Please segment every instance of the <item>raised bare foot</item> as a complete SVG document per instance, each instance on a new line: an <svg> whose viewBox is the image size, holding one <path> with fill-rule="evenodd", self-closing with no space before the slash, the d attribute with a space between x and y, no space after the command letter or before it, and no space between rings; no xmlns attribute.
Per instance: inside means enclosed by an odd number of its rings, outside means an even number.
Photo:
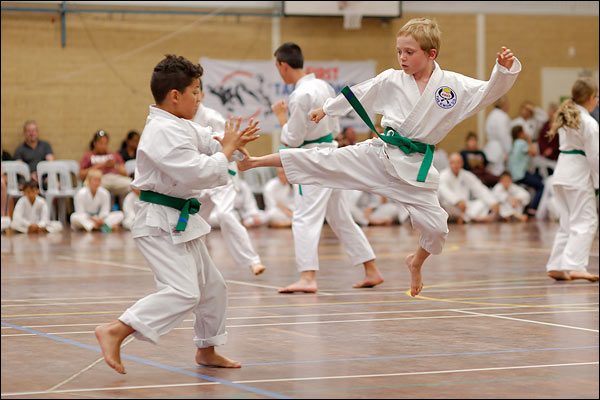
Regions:
<svg viewBox="0 0 600 400"><path fill-rule="evenodd" d="M586 271L574 271L572 270L568 272L570 278L573 279L585 279L591 282L596 282L599 280L599 276L597 275L592 274Z"/></svg>
<svg viewBox="0 0 600 400"><path fill-rule="evenodd" d="M304 279L300 279L300 280L284 288L280 288L278 291L279 293L286 294L298 292L305 293L316 293L318 289L317 290L317 285L316 280L310 281Z"/></svg>
<svg viewBox="0 0 600 400"><path fill-rule="evenodd" d="M263 273L266 269L266 268L264 265L260 264L256 264L251 266L251 269L254 275L259 275Z"/></svg>
<svg viewBox="0 0 600 400"><path fill-rule="evenodd" d="M197 364L210 367L231 368L241 368L241 363L237 361L230 359L219 354L214 351L214 347L207 348L199 348L196 353L195 360Z"/></svg>
<svg viewBox="0 0 600 400"><path fill-rule="evenodd" d="M548 272L548 276L558 281L569 280L573 279L572 278L569 272L565 271L552 270Z"/></svg>
<svg viewBox="0 0 600 400"><path fill-rule="evenodd" d="M411 296L414 297L419 294L423 287L422 281L421 272L422 263L417 265L414 261L414 254L410 254L410 255L406 257L405 261L411 275Z"/></svg>
<svg viewBox="0 0 600 400"><path fill-rule="evenodd" d="M126 372L120 358L120 347L123 340L111 326L112 324L104 324L95 328L95 335L100 345L105 362L118 373L125 374Z"/></svg>

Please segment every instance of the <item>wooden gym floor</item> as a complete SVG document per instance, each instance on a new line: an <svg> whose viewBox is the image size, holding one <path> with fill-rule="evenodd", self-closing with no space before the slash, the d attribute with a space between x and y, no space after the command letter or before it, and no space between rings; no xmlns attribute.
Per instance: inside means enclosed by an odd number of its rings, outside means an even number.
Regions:
<svg viewBox="0 0 600 400"><path fill-rule="evenodd" d="M419 299L408 296L409 274L402 260L415 247L417 236L408 226L365 228L386 281L377 288L357 290L350 287L362 277L362 267L350 267L342 248L329 227L324 227L320 248L319 294L279 295L275 289L297 279L291 230L251 230L251 237L268 270L256 278L248 270L234 266L218 230L206 239L212 255L229 285L228 331L230 340L219 351L243 363L242 369L230 370L200 367L194 364L192 316L162 339L158 346L128 338L122 351L128 375L115 374L102 360L92 331L96 325L117 318L128 306L154 289L154 280L128 232L109 234L66 233L46 236L2 235L2 293L1 386L2 398L470 398L599 398L598 283L556 282L545 276L545 266L557 224L533 221L525 224L451 225L449 238L442 255L431 257L424 266L424 289ZM598 244L594 242L589 271L598 273Z"/></svg>

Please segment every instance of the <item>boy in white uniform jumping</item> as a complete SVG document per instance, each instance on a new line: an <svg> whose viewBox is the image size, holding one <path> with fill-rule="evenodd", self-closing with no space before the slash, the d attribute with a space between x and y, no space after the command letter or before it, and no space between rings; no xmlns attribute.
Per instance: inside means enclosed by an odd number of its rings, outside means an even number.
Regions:
<svg viewBox="0 0 600 400"><path fill-rule="evenodd" d="M156 343L160 337L179 325L191 311L195 314L194 340L197 350L195 359L198 364L221 367L239 368L241 364L215 353L214 346L225 344L227 336L225 329L227 298L225 281L211 259L202 238L210 231L210 227L198 214L200 205L196 197L202 189L226 184L229 180L228 165L235 150L258 137L256 124L250 125L243 132L239 132L240 121L227 124L223 138L216 141L211 130L191 121L197 110L199 102L199 79L203 71L201 67L180 56L169 55L155 67L151 81L151 88L156 104L151 106L137 152L135 179L132 185L141 191L132 232L134 240L154 273L158 291L145 297L126 310L117 320L97 327L95 333L107 364L121 374L126 372L120 358L120 345L132 333L139 339Z"/></svg>
<svg viewBox="0 0 600 400"><path fill-rule="evenodd" d="M410 21L400 29L396 39L398 60L402 70L390 69L367 81L342 91L342 95L327 100L322 108L310 112L310 118L317 123L326 116L343 116L353 108L379 137L339 149L327 148L281 150L279 154L247 158L238 164L241 170L262 166L283 166L290 183L307 184L343 189L355 189L373 192L403 204L409 212L412 224L421 234L417 250L406 257L406 263L411 275L411 295L416 296L422 289L421 267L428 255L441 253L448 232L447 223L448 215L440 206L437 196L439 172L431 166L435 144L439 143L454 126L496 100L512 87L521 68L521 64L505 46L497 56L497 61L489 81L481 81L453 72L442 70L435 60L440 47L440 32L436 22L428 19L418 18ZM367 108L383 115L381 125L385 127L385 133L378 134L361 103Z"/></svg>

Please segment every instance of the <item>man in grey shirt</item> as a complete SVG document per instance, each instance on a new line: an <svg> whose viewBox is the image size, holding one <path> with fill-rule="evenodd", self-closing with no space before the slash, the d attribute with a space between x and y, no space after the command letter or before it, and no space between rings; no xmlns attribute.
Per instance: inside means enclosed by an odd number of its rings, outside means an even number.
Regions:
<svg viewBox="0 0 600 400"><path fill-rule="evenodd" d="M23 126L24 142L16 148L13 159L17 160L21 160L28 164L31 174L31 179L38 181L36 169L38 163L45 160L50 161L54 160L54 157L52 149L49 143L45 141L39 140L39 130L36 122L32 120L27 120Z"/></svg>

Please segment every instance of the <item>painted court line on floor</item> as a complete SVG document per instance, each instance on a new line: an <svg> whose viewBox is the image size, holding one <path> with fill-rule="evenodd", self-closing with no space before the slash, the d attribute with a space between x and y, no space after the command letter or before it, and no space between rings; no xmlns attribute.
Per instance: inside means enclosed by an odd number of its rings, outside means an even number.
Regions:
<svg viewBox="0 0 600 400"><path fill-rule="evenodd" d="M472 315L463 315L459 316L455 315L435 316L406 317L386 318L355 319L351 320L308 321L298 322L263 323L255 324L228 325L227 328L269 327L278 326L291 326L314 325L342 323L381 322L395 321L439 319L471 318L480 317L487 317L494 316L503 319L502 314L488 314L469 312L465 311L463 312ZM588 312L598 312L598 309L590 309L586 310L573 310L519 313L509 313L503 315L531 315L546 314ZM511 318L507 318L518 321L529 322L560 327L598 332L598 331L585 328L581 328L564 325L545 323L521 319ZM46 334L57 335L89 334L95 331L62 331L60 332L49 332ZM5 338L10 337L38 336L32 333L20 333L18 334L3 334L0 336ZM190 330L195 329L192 327L178 327L173 330ZM463 311L449 310L452 311L461 312Z"/></svg>
<svg viewBox="0 0 600 400"><path fill-rule="evenodd" d="M489 314L477 313L469 311L464 311L456 310L456 312L474 315L484 316L492 318L496 318L517 321L550 326L566 328L585 331L594 332L598 334L599 330L585 328L559 324L537 321L515 318L493 314Z"/></svg>
<svg viewBox="0 0 600 400"><path fill-rule="evenodd" d="M202 379L211 382L216 382L220 384L271 398L282 399L288 399L288 397L278 393L253 387L243 384L237 383L223 379L217 378L202 374L171 366L154 361L131 355L122 354L121 358L145 365L180 374ZM2 321L2 325L9 326L15 329L31 333L61 343L100 353L101 351L99 347L85 344L66 338L45 333Z"/></svg>
<svg viewBox="0 0 600 400"><path fill-rule="evenodd" d="M308 381L367 378L390 377L404 376L427 375L446 374L476 372L512 370L542 368L552 368L576 366L599 365L598 361L590 362L555 364L531 365L467 369L447 370L411 372L380 374L358 375L330 376L319 376L299 378L289 378L233 381L234 384L262 383L283 382ZM122 387L94 388L63 390L51 392L24 392L2 393L2 396L18 396L42 394L57 393L74 393L115 390L128 390L157 388L198 386L220 384L215 382L203 382L201 383L192 383L174 384Z"/></svg>

